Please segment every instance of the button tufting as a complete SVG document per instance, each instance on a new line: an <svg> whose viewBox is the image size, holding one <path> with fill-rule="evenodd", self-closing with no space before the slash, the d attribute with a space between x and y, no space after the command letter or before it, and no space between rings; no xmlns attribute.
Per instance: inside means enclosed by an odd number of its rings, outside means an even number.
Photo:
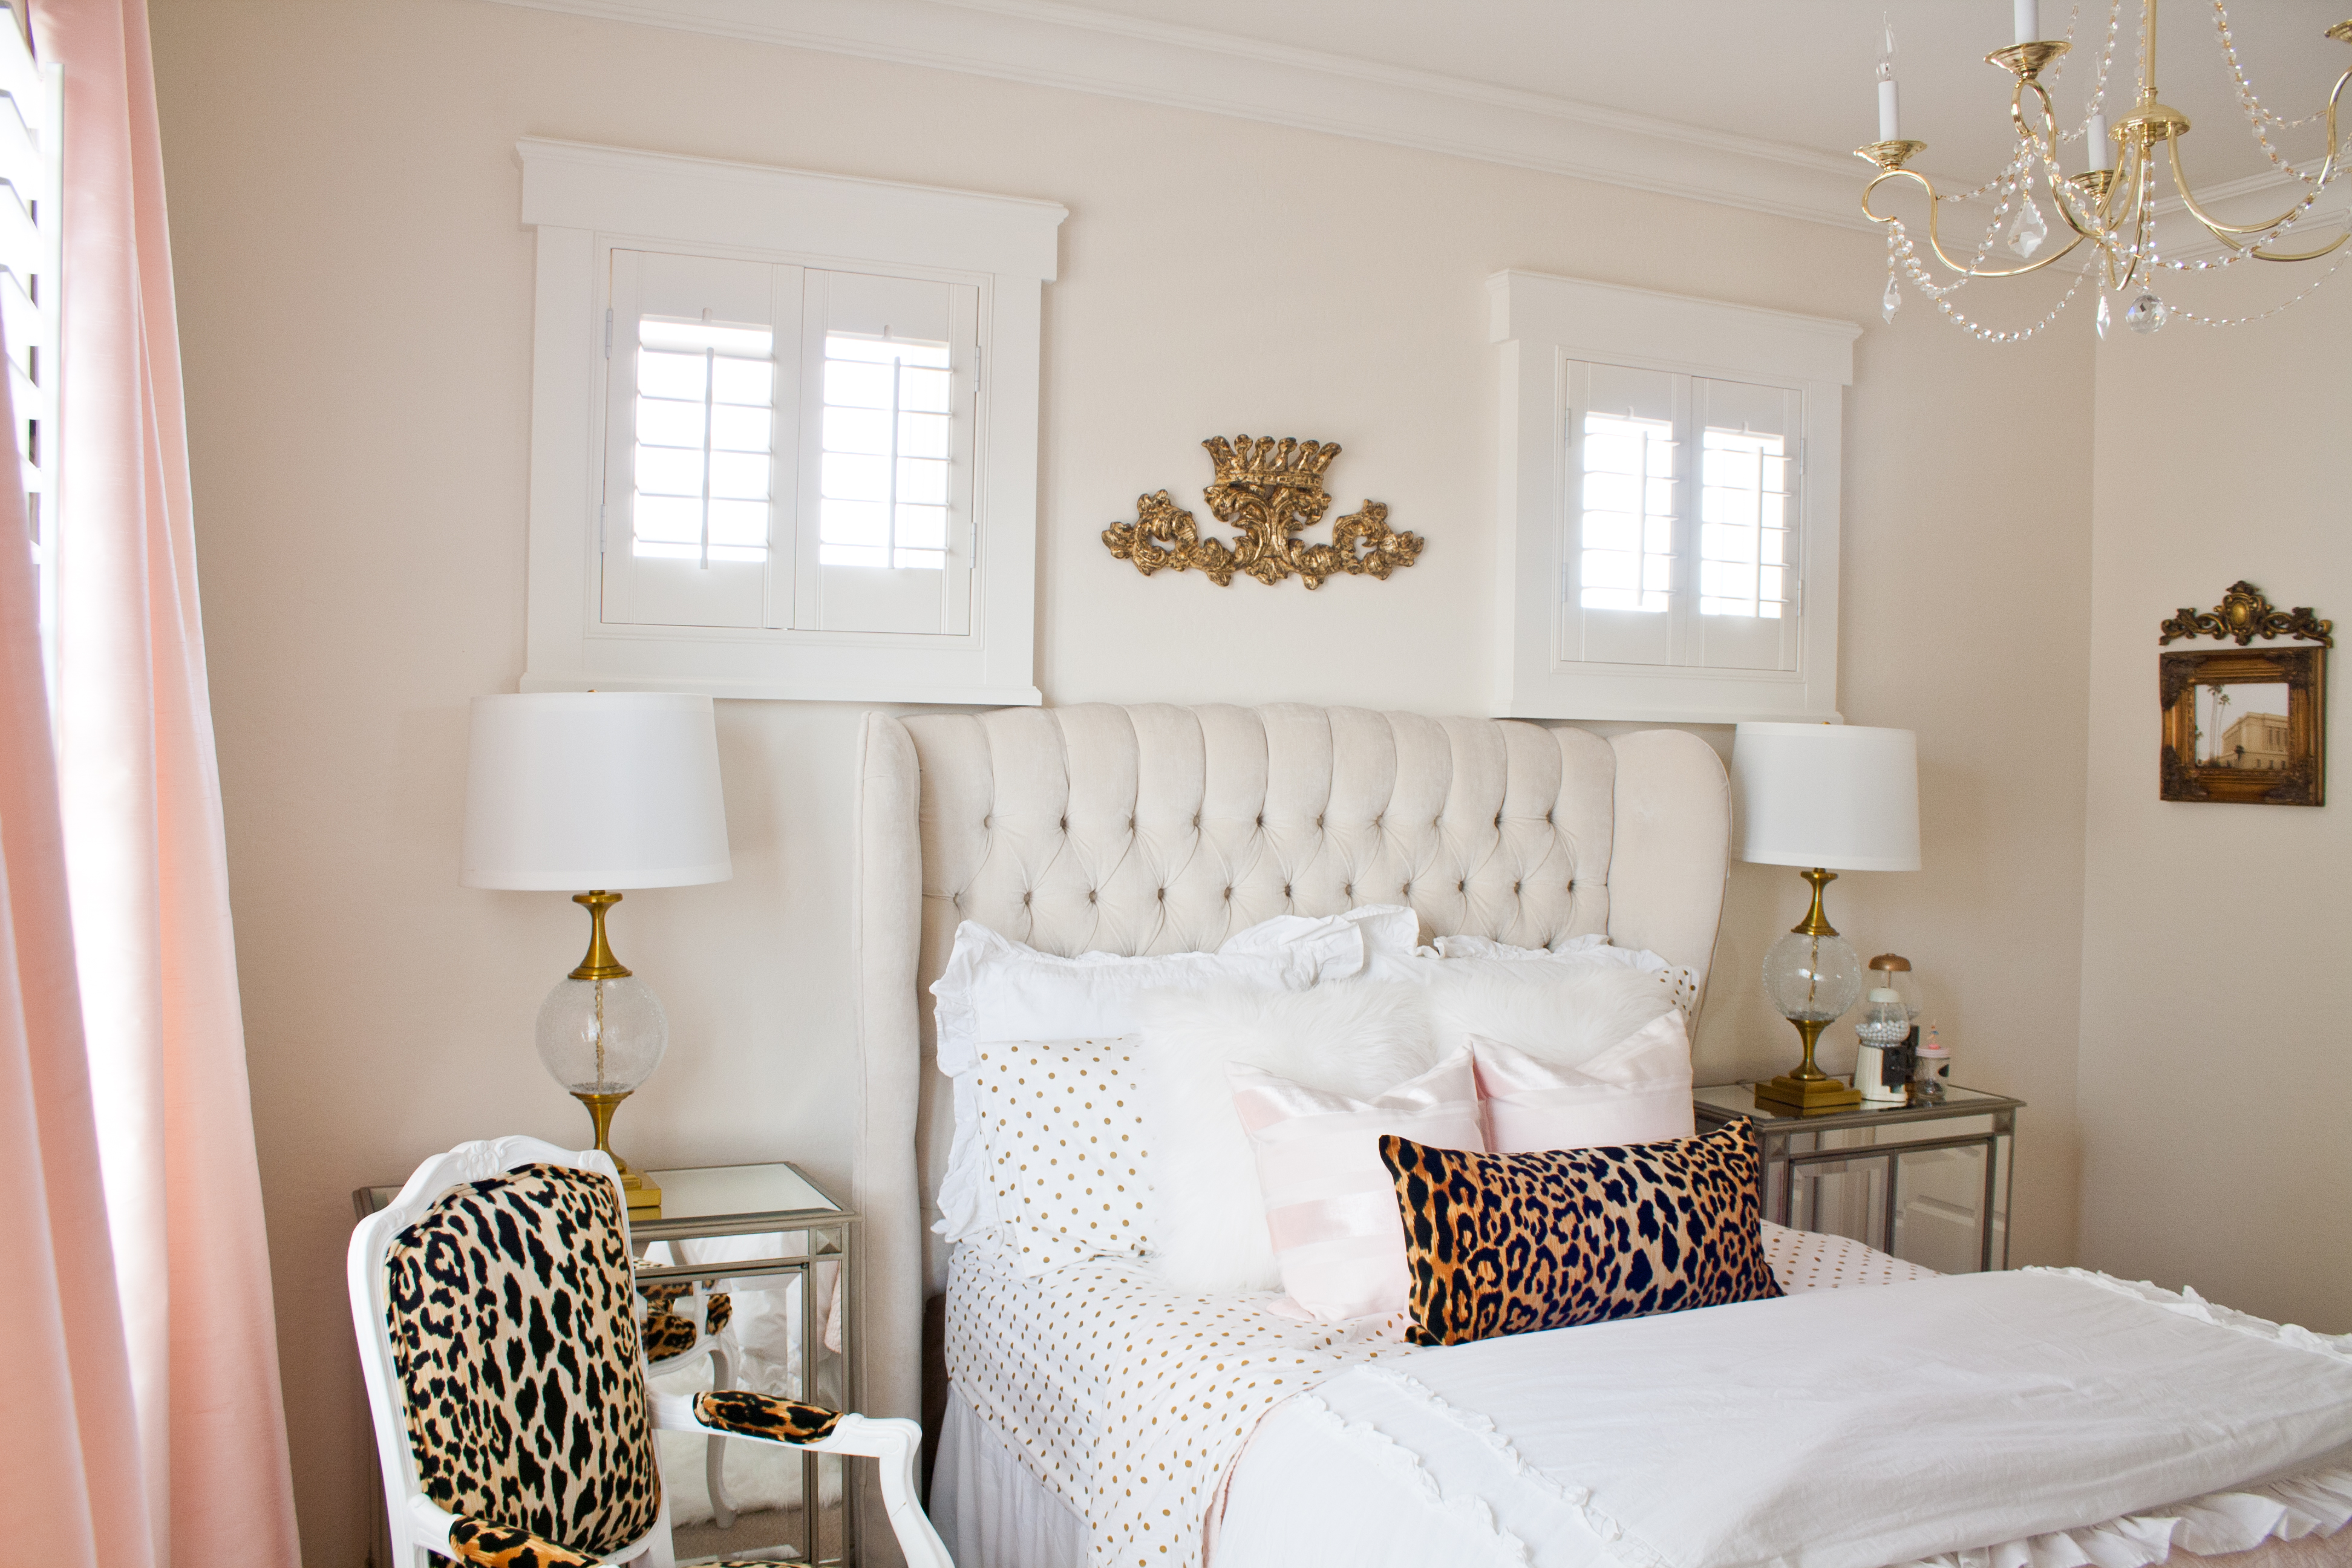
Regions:
<svg viewBox="0 0 2352 1568"><path fill-rule="evenodd" d="M1164 902L1166 889L1162 887L1156 891L1156 897L1159 901Z"/></svg>
<svg viewBox="0 0 2352 1568"><path fill-rule="evenodd" d="M1353 893L1352 883L1343 885L1343 895L1352 898Z"/></svg>
<svg viewBox="0 0 2352 1568"><path fill-rule="evenodd" d="M1226 900L1230 901L1233 892L1233 889L1229 886L1223 889L1223 896Z"/></svg>
<svg viewBox="0 0 2352 1568"><path fill-rule="evenodd" d="M1192 826L1196 829L1201 826L1202 818L1200 815L1196 813L1192 819Z"/></svg>
<svg viewBox="0 0 2352 1568"><path fill-rule="evenodd" d="M1466 892L1466 880L1457 882L1457 892Z"/></svg>
<svg viewBox="0 0 2352 1568"><path fill-rule="evenodd" d="M1059 820L1059 826L1061 830L1066 832L1068 827L1068 823L1066 816Z"/></svg>
<svg viewBox="0 0 2352 1568"><path fill-rule="evenodd" d="M1024 908L1030 906L1032 898L1032 893L1028 891L1024 891L1022 897L1022 903Z"/></svg>
<svg viewBox="0 0 2352 1568"><path fill-rule="evenodd" d="M1401 895L1409 896L1412 890L1412 886L1409 882L1402 885L1401 889Z"/></svg>
<svg viewBox="0 0 2352 1568"><path fill-rule="evenodd" d="M1091 904L1097 903L1097 894L1096 890L1090 889L1087 893L1087 901Z"/></svg>
<svg viewBox="0 0 2352 1568"><path fill-rule="evenodd" d="M1265 825L1265 817L1262 812L1255 817L1255 826L1262 829Z"/></svg>
<svg viewBox="0 0 2352 1568"><path fill-rule="evenodd" d="M1522 884L1515 881L1513 885L1513 891L1515 895L1519 894L1522 889Z"/></svg>
<svg viewBox="0 0 2352 1568"><path fill-rule="evenodd" d="M1325 824L1325 819L1323 816L1318 814L1315 821L1315 825L1318 829L1323 827Z"/></svg>
<svg viewBox="0 0 2352 1568"><path fill-rule="evenodd" d="M1290 884L1285 884L1283 889L1284 895L1286 899L1292 896L1292 888Z"/></svg>

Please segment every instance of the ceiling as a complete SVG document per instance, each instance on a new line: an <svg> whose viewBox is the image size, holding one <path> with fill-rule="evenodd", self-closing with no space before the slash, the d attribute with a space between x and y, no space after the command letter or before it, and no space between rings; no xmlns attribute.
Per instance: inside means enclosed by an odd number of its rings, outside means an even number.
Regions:
<svg viewBox="0 0 2352 1568"><path fill-rule="evenodd" d="M1439 5L1425 0L1061 0L1050 5L1003 5L1223 37L1231 46L1269 45L1559 98L1718 132L1843 154L1876 135L1874 68L1882 14L1895 28L1906 134L1928 142L1918 166L1978 183L2001 165L2014 139L2007 120L2009 78L1981 58L2012 40L2008 0L1504 0ZM2217 38L2211 0L2159 0L2161 97L2197 127L2182 144L2184 163L2198 186L2263 174L2270 165L2245 124ZM2292 118L2315 110L2352 58L2352 48L2324 38L2326 27L2352 14L2344 0L2238 0L2232 26L2242 61L2266 106ZM2076 49L2050 84L2063 120L2080 123L2109 17L2108 5L2084 0ZM2116 76L2130 79L2140 0L2127 0L2120 24ZM2281 133L2281 150L2299 161L2325 152L2325 132L2315 125ZM2045 31L2063 34L2069 0L2043 0ZM2134 97L2135 80L2118 79L2108 88L2110 119Z"/></svg>

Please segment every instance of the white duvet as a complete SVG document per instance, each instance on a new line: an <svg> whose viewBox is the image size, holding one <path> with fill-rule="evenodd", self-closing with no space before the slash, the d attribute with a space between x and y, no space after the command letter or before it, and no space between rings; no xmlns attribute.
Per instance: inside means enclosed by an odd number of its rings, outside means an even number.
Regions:
<svg viewBox="0 0 2352 1568"><path fill-rule="evenodd" d="M2163 1560L2172 1544L2211 1553L2340 1527L2352 1513L2352 1338L2333 1341L2087 1273L2036 1270L1935 1279L1877 1289L1814 1291L1773 1300L1497 1340L1357 1367L1272 1411L1232 1470L1213 1556L1215 1568L1504 1563L1560 1568L1867 1568L1940 1558L2001 1568L2132 1568Z"/></svg>

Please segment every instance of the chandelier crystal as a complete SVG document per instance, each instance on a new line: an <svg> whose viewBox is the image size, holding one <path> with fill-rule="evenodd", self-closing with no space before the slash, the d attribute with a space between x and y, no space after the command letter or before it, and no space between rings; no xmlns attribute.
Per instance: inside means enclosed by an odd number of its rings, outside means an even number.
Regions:
<svg viewBox="0 0 2352 1568"><path fill-rule="evenodd" d="M2095 278L2096 331L2105 339L2111 319L2109 294L2132 300L2122 319L2134 332L2154 333L2172 319L2228 327L2268 318L2305 298L2343 264L2341 258L2300 292L2269 310L2236 317L2208 316L2164 302L2156 290L2161 273L2220 269L2247 259L2285 263L2315 261L2337 251L2352 235L2340 233L2324 244L2296 231L2342 171L2336 113L2352 69L2340 75L2319 113L2328 133L2326 156L2315 174L2297 168L2272 143L2272 130L2303 123L2265 109L2240 63L2224 0L2211 0L2219 39L2252 132L2272 163L2306 187L2299 201L2266 222L2224 223L2200 205L2182 167L2179 142L2191 124L2156 93L2157 0L2142 0L2137 101L2110 129L2104 112L2126 0L2112 0L2088 113L2078 129L2063 130L2042 75L2073 48L2073 20L2063 39L2035 39L2039 16L2032 0L2016 0L2017 42L1985 58L2014 78L2010 113L2018 141L2003 171L1972 191L1945 194L1908 164L1927 144L1900 136L1891 26L1876 66L1881 138L1855 152L1880 170L1862 193L1864 214L1889 230L1890 279L1881 314L1893 321L1905 277L1948 319L1983 342L2021 342L2049 327L2080 291L2084 277ZM2086 244L2095 254L2064 294L2038 321L2021 329L1997 330L1960 311L1952 296L1977 279L2019 277L2057 265ZM2157 174L2161 164L2199 242L2219 241L2220 255L2188 260L2166 254L2158 241ZM1925 246L1946 274L1931 273L1903 219L1874 209L1873 195L1889 181L1912 181L1929 196ZM1995 208L1971 255L1956 259L1939 234L1941 206L1984 196L1997 197ZM2070 175L2061 168L2061 146L2080 141L2086 167ZM2047 195L2065 243L2044 253L2053 229L2035 195L2037 184ZM2352 45L2352 20L2327 29L2327 38ZM1997 247L2018 258L2014 266L1992 260Z"/></svg>

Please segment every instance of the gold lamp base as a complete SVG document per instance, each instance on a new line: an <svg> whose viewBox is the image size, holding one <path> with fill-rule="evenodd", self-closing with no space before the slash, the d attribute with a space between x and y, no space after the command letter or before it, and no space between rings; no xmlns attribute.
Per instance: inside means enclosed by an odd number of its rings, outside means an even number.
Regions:
<svg viewBox="0 0 2352 1568"><path fill-rule="evenodd" d="M572 1090L573 1096L589 1110L595 1131L594 1148L611 1157L619 1173L628 1213L631 1218L647 1218L659 1216L662 1194L659 1186L613 1151L609 1144L609 1127L614 1113L619 1104L628 1097L628 1091L599 1093Z"/></svg>
<svg viewBox="0 0 2352 1568"><path fill-rule="evenodd" d="M1753 1093L1757 1101L1804 1112L1811 1112L1854 1108L1862 1102L1859 1089L1817 1068L1814 1061L1815 1045L1829 1020L1790 1020L1803 1039L1803 1060L1796 1069L1754 1085Z"/></svg>

